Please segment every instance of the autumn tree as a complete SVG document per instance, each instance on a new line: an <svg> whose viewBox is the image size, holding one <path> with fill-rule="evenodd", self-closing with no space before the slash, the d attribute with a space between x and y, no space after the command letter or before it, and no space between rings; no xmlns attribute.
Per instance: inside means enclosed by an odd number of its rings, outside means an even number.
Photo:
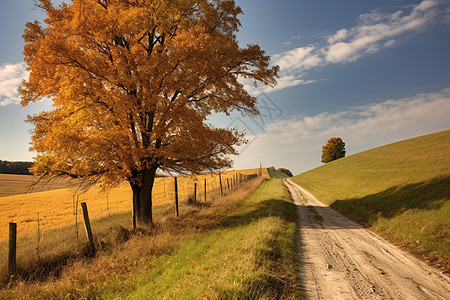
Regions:
<svg viewBox="0 0 450 300"><path fill-rule="evenodd" d="M288 169L284 168L279 168L277 171L281 172L285 174L290 177L294 177L293 176L292 172Z"/></svg>
<svg viewBox="0 0 450 300"><path fill-rule="evenodd" d="M207 117L212 113L229 113L234 110L257 115L256 100L243 87L242 80L272 86L276 84L278 67L269 65L270 58L256 45L239 46L236 35L240 25L238 17L243 11L230 0L76 0L56 6L49 0L39 0L38 4L47 14L44 26L37 21L27 23L24 35L25 44L24 53L30 76L21 86L22 105L48 98L53 102L53 109L28 118L34 126L32 145L37 154L33 170L37 174L48 176L68 175L92 182L101 182L105 189L125 180L129 181L133 194L133 219L141 223L152 223L152 188L157 170L180 173L190 172L197 173L231 166L229 155L236 154L236 147L246 141L236 130L217 128L207 122Z"/></svg>
<svg viewBox="0 0 450 300"><path fill-rule="evenodd" d="M30 175L29 169L31 168L33 163L31 162L27 162L19 161L13 162L0 160L0 174L19 174Z"/></svg>
<svg viewBox="0 0 450 300"><path fill-rule="evenodd" d="M321 160L323 163L327 163L336 160L340 158L345 157L346 152L345 149L345 144L340 137L335 137L328 140L327 144L322 147L322 156Z"/></svg>

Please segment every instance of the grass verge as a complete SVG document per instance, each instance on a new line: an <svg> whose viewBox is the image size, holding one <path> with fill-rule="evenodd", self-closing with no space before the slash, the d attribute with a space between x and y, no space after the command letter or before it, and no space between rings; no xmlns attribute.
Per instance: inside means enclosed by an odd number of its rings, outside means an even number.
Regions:
<svg viewBox="0 0 450 300"><path fill-rule="evenodd" d="M286 174L275 169L267 168L268 173L270 177L270 178L277 179L289 178L290 177Z"/></svg>
<svg viewBox="0 0 450 300"><path fill-rule="evenodd" d="M383 237L446 273L450 273L450 131L442 132L399 142L356 154L330 163L292 178L293 181L303 186L323 202L369 228Z"/></svg>
<svg viewBox="0 0 450 300"><path fill-rule="evenodd" d="M34 284L18 282L0 292L0 298L64 298L139 299L197 299L201 298L214 299L272 299L277 298L296 299L300 297L296 283L295 251L296 207L291 202L289 194L281 180L264 181L243 203L241 198L249 196L259 183L254 181L253 186L230 195L207 206L194 207L179 218L170 217L160 223L151 231L142 230L142 234L132 236L125 242L117 244L113 249L103 250L93 259L81 259L71 263L61 273L61 277Z"/></svg>

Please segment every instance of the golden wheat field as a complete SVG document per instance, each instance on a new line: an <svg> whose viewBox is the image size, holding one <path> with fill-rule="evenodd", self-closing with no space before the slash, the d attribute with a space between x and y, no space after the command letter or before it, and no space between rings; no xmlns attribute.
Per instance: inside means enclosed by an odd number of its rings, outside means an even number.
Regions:
<svg viewBox="0 0 450 300"><path fill-rule="evenodd" d="M11 196L21 194L59 189L66 188L70 187L72 185L70 180L63 180L54 182L50 182L43 180L39 181L39 178L31 175L5 174L0 174L0 197Z"/></svg>
<svg viewBox="0 0 450 300"><path fill-rule="evenodd" d="M132 205L132 194L129 185L124 183L120 186L111 190L108 194L102 193L100 188L95 186L85 193L77 192L75 188L70 188L0 197L0 241L7 239L9 227L8 222L16 222L18 235L21 236L38 231L38 223L41 232L56 227L82 222L80 203L85 201L88 207L90 219L94 219L113 214L131 211ZM197 182L197 201L205 201L205 178L206 180L206 198L220 194L219 174L209 173L195 176L185 175L178 177L179 202L186 201L194 195L195 186ZM153 191L153 202L155 206L174 203L175 199L174 179L170 177L161 177L156 179ZM238 174L247 175L257 173L260 169L246 169L244 170L229 170L221 173L223 189L226 191ZM267 170L263 168L263 175L267 175ZM4 186L4 182L0 181L0 184Z"/></svg>

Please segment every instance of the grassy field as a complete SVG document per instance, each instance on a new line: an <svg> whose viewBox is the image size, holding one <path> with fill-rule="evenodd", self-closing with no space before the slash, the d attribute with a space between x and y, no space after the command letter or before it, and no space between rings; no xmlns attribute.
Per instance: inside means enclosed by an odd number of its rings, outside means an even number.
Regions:
<svg viewBox="0 0 450 300"><path fill-rule="evenodd" d="M271 178L278 179L289 178L289 176L288 175L284 173L274 169L268 168L267 170L270 177Z"/></svg>
<svg viewBox="0 0 450 300"><path fill-rule="evenodd" d="M446 272L450 270L450 130L395 143L340 159L294 177L292 180L310 191L320 200L362 224L394 243Z"/></svg>
<svg viewBox="0 0 450 300"><path fill-rule="evenodd" d="M254 191L261 181L256 179L238 191L231 192L228 196L219 198L208 206L189 207L179 218L169 217L161 222L147 234L145 230L139 235L116 234L114 247L101 250L94 259L78 259L64 267L52 277L42 282L26 283L19 281L0 291L0 298L33 298L42 299L55 298L140 299L150 297L156 299L301 299L297 285L295 257L296 208L281 180L272 180L263 182L258 189ZM116 226L111 232L129 232Z"/></svg>

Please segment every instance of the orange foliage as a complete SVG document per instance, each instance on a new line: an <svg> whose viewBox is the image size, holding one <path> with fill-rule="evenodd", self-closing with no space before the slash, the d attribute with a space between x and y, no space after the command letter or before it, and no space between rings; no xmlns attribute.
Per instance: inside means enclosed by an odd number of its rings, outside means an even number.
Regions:
<svg viewBox="0 0 450 300"><path fill-rule="evenodd" d="M346 152L345 149L345 144L340 137L335 137L328 140L327 144L322 147L322 153L321 162L326 163L345 157Z"/></svg>
<svg viewBox="0 0 450 300"><path fill-rule="evenodd" d="M31 74L20 89L23 105L46 98L53 100L53 109L28 118L34 124L33 147L38 153L33 169L36 174L66 175L95 181L101 178L107 188L125 180L130 181L138 208L147 207L157 168L166 171L196 173L228 167L232 164L229 155L236 154L235 147L246 141L236 130L215 128L205 121L212 112L229 113L234 110L257 114L256 99L248 94L238 79L243 78L268 85L275 85L278 67L269 67L269 57L255 44L240 49L235 34L240 24L237 17L242 11L233 1L183 0L168 1L162 0L72 0L70 4L54 7L50 0L39 0L40 5L48 14L43 27L39 22L27 23L23 37L26 43L24 53Z"/></svg>

